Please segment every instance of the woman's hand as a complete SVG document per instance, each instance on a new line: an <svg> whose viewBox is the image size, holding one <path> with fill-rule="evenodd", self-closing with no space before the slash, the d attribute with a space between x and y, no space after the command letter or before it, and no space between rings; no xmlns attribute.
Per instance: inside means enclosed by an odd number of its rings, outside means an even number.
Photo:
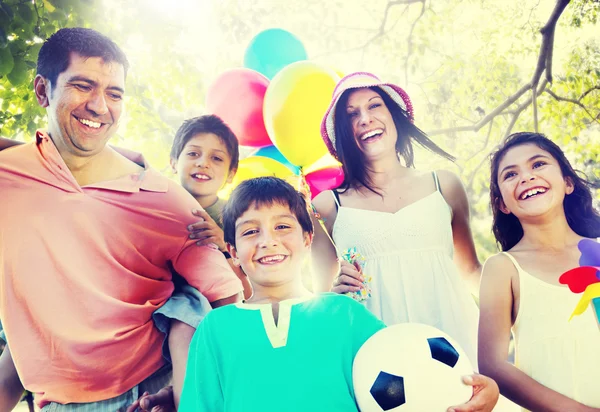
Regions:
<svg viewBox="0 0 600 412"><path fill-rule="evenodd" d="M363 286L363 282L362 269L358 263L352 264L345 261L340 261L340 270L332 285L331 292L341 294L359 291Z"/></svg>

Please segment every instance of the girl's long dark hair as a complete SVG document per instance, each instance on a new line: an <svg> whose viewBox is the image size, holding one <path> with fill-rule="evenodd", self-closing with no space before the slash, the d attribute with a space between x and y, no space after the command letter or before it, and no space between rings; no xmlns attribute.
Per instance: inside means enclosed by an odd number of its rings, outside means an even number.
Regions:
<svg viewBox="0 0 600 412"><path fill-rule="evenodd" d="M369 175L364 154L359 148L355 140L350 118L347 113L346 109L349 96L354 89L344 91L335 108L335 121L336 151L343 168L345 178L339 188L343 191L355 187L363 186L375 193L379 194ZM455 157L446 152L438 146L421 130L408 120L408 115L388 94L378 87L369 87L380 95L391 114L397 131L396 151L404 160L407 167L414 167L414 156L412 139L425 148L451 161L455 161Z"/></svg>
<svg viewBox="0 0 600 412"><path fill-rule="evenodd" d="M593 199L591 191L591 184L586 180L578 175L562 151L557 145L542 134L526 132L509 135L498 150L491 155L490 197L493 216L493 232L498 243L503 251L511 250L522 238L524 233L521 223L513 213L507 215L500 210L500 203L502 199L498 183L499 164L509 150L514 147L526 144L533 144L552 155L558 162L564 178L570 178L574 186L574 192L564 198L564 208L567 221L571 229L579 235L590 238L600 237L600 215L593 207Z"/></svg>

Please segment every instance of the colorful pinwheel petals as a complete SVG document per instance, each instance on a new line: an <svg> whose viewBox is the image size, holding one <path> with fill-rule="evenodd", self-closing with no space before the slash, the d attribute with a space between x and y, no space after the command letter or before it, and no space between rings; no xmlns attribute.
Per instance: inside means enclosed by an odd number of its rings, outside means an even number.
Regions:
<svg viewBox="0 0 600 412"><path fill-rule="evenodd" d="M566 284L573 293L583 293L589 285L600 282L598 275L598 268L589 266L583 266L568 271L559 277L559 282L562 284Z"/></svg>
<svg viewBox="0 0 600 412"><path fill-rule="evenodd" d="M595 267L600 271L600 242L589 239L584 239L579 242L578 247L582 254L579 262L581 266L591 266Z"/></svg>
<svg viewBox="0 0 600 412"><path fill-rule="evenodd" d="M346 294L359 302L362 302L368 299L371 295L371 290L370 283L372 279L369 275L368 277L364 272L362 274L364 279L362 288L358 291L354 292L349 292ZM358 263L360 267L364 270L365 266L365 258L357 251L356 246L352 248L348 249L343 253L341 257L346 261L352 264Z"/></svg>
<svg viewBox="0 0 600 412"><path fill-rule="evenodd" d="M590 302L594 308L599 326L600 326L600 315L599 311L600 307L600 243L589 239L584 239L579 242L578 247L582 254L579 262L581 266L566 272L559 278L559 283L568 285L571 292L584 294L578 303L571 317L582 314L589 307Z"/></svg>

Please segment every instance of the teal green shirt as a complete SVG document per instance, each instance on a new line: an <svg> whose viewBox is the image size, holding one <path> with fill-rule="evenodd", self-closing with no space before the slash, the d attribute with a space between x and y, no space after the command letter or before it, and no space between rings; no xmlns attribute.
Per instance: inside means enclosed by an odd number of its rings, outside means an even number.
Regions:
<svg viewBox="0 0 600 412"><path fill-rule="evenodd" d="M346 296L328 293L311 298L282 301L279 308L278 325L274 322L271 305L243 304L230 305L211 311L202 322L191 341L186 375L179 410L186 412L301 412L357 411L352 382L352 364L357 351L368 338L386 326L361 304Z"/></svg>

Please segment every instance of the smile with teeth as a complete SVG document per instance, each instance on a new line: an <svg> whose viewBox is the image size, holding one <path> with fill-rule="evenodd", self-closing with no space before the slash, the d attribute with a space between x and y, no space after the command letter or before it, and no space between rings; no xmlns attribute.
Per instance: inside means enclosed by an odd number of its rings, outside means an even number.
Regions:
<svg viewBox="0 0 600 412"><path fill-rule="evenodd" d="M191 175L193 178L201 180L209 180L212 178L204 174L196 173Z"/></svg>
<svg viewBox="0 0 600 412"><path fill-rule="evenodd" d="M547 189L542 187L537 187L526 191L520 195L520 200L524 200L531 197L544 193L548 190Z"/></svg>
<svg viewBox="0 0 600 412"><path fill-rule="evenodd" d="M259 259L258 260L259 263L263 264L278 263L284 260L287 257L284 255L269 255L271 256L266 256Z"/></svg>
<svg viewBox="0 0 600 412"><path fill-rule="evenodd" d="M373 137L381 135L383 132L383 130L381 129L376 129L365 133L361 136L361 140L366 140Z"/></svg>
<svg viewBox="0 0 600 412"><path fill-rule="evenodd" d="M103 124L99 122L95 122L87 119L80 118L76 118L79 122L89 127L96 129L100 128L102 125Z"/></svg>

